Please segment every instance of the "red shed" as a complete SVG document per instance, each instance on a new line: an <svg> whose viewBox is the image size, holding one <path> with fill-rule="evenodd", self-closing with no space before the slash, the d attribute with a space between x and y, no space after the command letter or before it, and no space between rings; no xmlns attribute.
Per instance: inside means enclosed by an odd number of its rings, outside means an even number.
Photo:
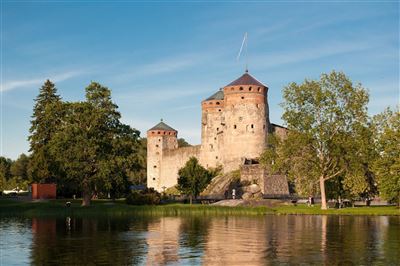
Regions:
<svg viewBox="0 0 400 266"><path fill-rule="evenodd" d="M56 199L56 184L32 184L32 199Z"/></svg>

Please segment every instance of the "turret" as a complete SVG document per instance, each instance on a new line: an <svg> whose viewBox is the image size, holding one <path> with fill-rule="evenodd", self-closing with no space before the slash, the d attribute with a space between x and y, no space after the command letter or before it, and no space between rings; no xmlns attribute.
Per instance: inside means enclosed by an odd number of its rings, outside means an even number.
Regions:
<svg viewBox="0 0 400 266"><path fill-rule="evenodd" d="M203 156L202 160L202 164L207 167L215 167L218 165L222 164L223 156L222 149L223 145L224 119L224 94L221 88L220 90L215 93L202 102L202 127L201 138L202 147L201 147Z"/></svg>
<svg viewBox="0 0 400 266"><path fill-rule="evenodd" d="M174 129L166 124L162 121L152 128L147 131L147 186L154 188L159 191L163 191L160 186L161 182L160 178L161 176L161 163L164 150L178 149L177 134L179 133Z"/></svg>
<svg viewBox="0 0 400 266"><path fill-rule="evenodd" d="M243 75L223 88L224 92L225 125L224 152L225 159L224 168L225 172L238 169L244 158L257 158L264 150L266 143L266 136L268 132L269 124L269 114L267 98L268 87L263 84L253 77L247 71Z"/></svg>

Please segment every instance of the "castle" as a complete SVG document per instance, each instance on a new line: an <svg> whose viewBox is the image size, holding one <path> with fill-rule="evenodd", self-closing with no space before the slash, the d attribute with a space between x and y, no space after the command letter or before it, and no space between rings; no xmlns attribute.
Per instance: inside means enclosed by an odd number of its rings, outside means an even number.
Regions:
<svg viewBox="0 0 400 266"><path fill-rule="evenodd" d="M267 135L272 132L282 135L286 133L286 128L270 123L269 117L268 94L268 87L249 74L247 70L244 74L212 95L201 103L202 110L201 129L201 145L186 147L178 147L177 136L178 132L162 121L147 131L147 186L161 192L177 184L178 170L193 156L197 158L202 166L208 168L222 166L224 174L237 169L243 166L245 161L257 159L266 147Z"/></svg>

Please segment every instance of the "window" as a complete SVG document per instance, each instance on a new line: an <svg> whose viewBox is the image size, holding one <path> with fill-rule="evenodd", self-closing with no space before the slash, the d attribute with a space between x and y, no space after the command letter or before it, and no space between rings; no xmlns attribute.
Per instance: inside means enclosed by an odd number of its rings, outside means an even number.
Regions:
<svg viewBox="0 0 400 266"><path fill-rule="evenodd" d="M249 87L249 91L252 91L252 87Z"/></svg>
<svg viewBox="0 0 400 266"><path fill-rule="evenodd" d="M235 124L233 128L236 129L237 127Z"/></svg>
<svg viewBox="0 0 400 266"><path fill-rule="evenodd" d="M262 91L261 90L260 86L259 88L258 86L258 92Z"/></svg>
<svg viewBox="0 0 400 266"><path fill-rule="evenodd" d="M232 86L231 91L234 91L234 87L233 88Z"/></svg>
<svg viewBox="0 0 400 266"><path fill-rule="evenodd" d="M244 99L244 96L242 96L241 99Z"/></svg>
<svg viewBox="0 0 400 266"><path fill-rule="evenodd" d="M240 87L239 90L242 91L243 91L243 87Z"/></svg>
<svg viewBox="0 0 400 266"><path fill-rule="evenodd" d="M157 179L153 177L153 181L155 181Z"/></svg>
<svg viewBox="0 0 400 266"><path fill-rule="evenodd" d="M156 144L156 148L160 147L158 146L160 145Z"/></svg>
<svg viewBox="0 0 400 266"><path fill-rule="evenodd" d="M220 112L221 112L221 109L217 110Z"/></svg>
<svg viewBox="0 0 400 266"><path fill-rule="evenodd" d="M157 168L156 164L155 166L154 164L153 168Z"/></svg>
<svg viewBox="0 0 400 266"><path fill-rule="evenodd" d="M213 149L213 145L211 143L210 145L210 149Z"/></svg>
<svg viewBox="0 0 400 266"><path fill-rule="evenodd" d="M254 125L252 124L251 123L251 128L254 129Z"/></svg>
<svg viewBox="0 0 400 266"><path fill-rule="evenodd" d="M220 102L216 102L216 105L220 105Z"/></svg>
<svg viewBox="0 0 400 266"><path fill-rule="evenodd" d="M217 131L219 131L219 128L217 126Z"/></svg>
<svg viewBox="0 0 400 266"><path fill-rule="evenodd" d="M217 159L218 159L218 156L214 157Z"/></svg>
<svg viewBox="0 0 400 266"><path fill-rule="evenodd" d="M215 140L218 138L214 137L214 141Z"/></svg>
<svg viewBox="0 0 400 266"><path fill-rule="evenodd" d="M160 142L161 142L161 138L157 140L159 141Z"/></svg>
<svg viewBox="0 0 400 266"><path fill-rule="evenodd" d="M157 133L158 134L160 134L159 130Z"/></svg>

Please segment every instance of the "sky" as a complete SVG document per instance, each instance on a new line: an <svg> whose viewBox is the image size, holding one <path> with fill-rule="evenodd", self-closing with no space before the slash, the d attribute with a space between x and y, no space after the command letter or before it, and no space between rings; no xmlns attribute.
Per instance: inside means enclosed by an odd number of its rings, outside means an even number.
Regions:
<svg viewBox="0 0 400 266"><path fill-rule="evenodd" d="M63 101L84 101L85 89L91 81L96 81L112 90L112 99L119 107L123 122L141 131L141 136L146 136L146 131L159 122L161 118L191 144L199 144L201 135L201 101L243 74L245 67L244 56L237 60L244 33L248 32L248 55L249 73L269 87L270 122L282 124L282 89L291 82L300 83L306 79L318 79L322 73L328 73L333 70L342 71L355 83L360 83L371 93L368 110L371 115L381 112L388 106L394 107L400 103L399 70L399 1L355 1L351 2L335 1L316 2L310 1L157 1L153 2L137 1L12 1L2 0L1 5L1 128L0 155L15 159L22 153L28 153L29 147L28 137L33 106L40 87L48 77L54 82Z"/></svg>

